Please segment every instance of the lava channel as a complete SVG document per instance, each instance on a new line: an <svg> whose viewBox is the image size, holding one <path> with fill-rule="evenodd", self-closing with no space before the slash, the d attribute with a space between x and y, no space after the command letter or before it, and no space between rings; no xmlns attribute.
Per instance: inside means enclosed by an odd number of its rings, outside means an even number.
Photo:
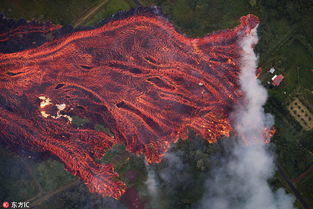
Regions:
<svg viewBox="0 0 313 209"><path fill-rule="evenodd" d="M116 144L125 144L126 150L137 155L143 154L149 163L159 163L167 149L180 138L186 139L191 128L206 140L213 143L222 136L228 136L232 129L229 116L233 106L241 96L238 82L241 49L239 42L260 22L257 17L250 14L240 18L240 24L235 28L212 33L200 38L191 38L179 33L169 21L155 8L140 8L129 12L119 14L94 28L77 30L56 25L22 21L14 22L1 16L0 45L0 132L1 142L13 145L20 145L38 152L49 152L59 158L73 175L78 175L85 183L90 191L118 199L125 192L126 186L119 178L112 165L98 163L96 159L103 157L106 151ZM102 124L111 130L113 136L95 130L91 127L77 127L71 122L74 116L86 119L94 124Z"/></svg>

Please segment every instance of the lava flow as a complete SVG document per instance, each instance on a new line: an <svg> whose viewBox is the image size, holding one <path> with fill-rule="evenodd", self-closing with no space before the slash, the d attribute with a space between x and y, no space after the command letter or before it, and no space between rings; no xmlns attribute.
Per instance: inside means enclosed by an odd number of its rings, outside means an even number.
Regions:
<svg viewBox="0 0 313 209"><path fill-rule="evenodd" d="M214 142L222 135L228 135L232 129L228 118L233 106L241 95L238 80L241 48L239 42L260 22L255 15L242 16L239 25L232 29L212 33L200 38L190 38L176 31L172 24L154 8L139 8L131 13L123 14L93 29L70 32L41 44L27 45L26 49L20 48L15 51L3 50L0 56L0 137L5 144L17 144L39 152L47 151L59 158L73 175L78 175L86 184L90 191L118 199L125 192L125 184L120 181L112 165L96 163L96 159L102 157L114 144L123 143L128 151L137 154L144 154L148 163L159 162L169 146L180 138L186 139L189 127L210 142ZM35 27L33 23L21 22L22 26L14 26L0 34L0 47L10 47L10 43L18 43L20 28L23 28L23 35L29 39L60 30L58 25ZM101 124L110 129L114 136L110 136L103 132L97 131L90 127L77 128L71 121L74 116L87 119L94 124Z"/></svg>

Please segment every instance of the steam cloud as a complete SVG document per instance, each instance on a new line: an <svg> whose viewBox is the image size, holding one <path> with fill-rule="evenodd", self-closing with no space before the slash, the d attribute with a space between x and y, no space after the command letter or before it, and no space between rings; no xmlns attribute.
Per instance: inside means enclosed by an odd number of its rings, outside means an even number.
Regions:
<svg viewBox="0 0 313 209"><path fill-rule="evenodd" d="M267 97L267 92L256 77L257 59L252 47L258 42L256 28L241 42L242 52L240 84L245 96L241 106L231 115L234 122L234 127L239 139L235 140L235 144L230 151L230 155L226 159L221 159L222 163L215 167L210 178L207 182L207 192L201 202L199 208L202 209L293 209L294 198L286 193L283 189L279 189L273 192L266 181L274 175L275 167L273 154L269 151L267 146L264 142L264 130L272 125L273 121L271 115L264 113L263 105L265 104Z"/></svg>
<svg viewBox="0 0 313 209"><path fill-rule="evenodd" d="M153 209L156 209L156 206L158 206L159 198L159 185L157 177L155 171L151 165L149 165L145 160L145 164L148 175L147 179L145 182L145 183L147 187L148 193L151 198L151 205Z"/></svg>
<svg viewBox="0 0 313 209"><path fill-rule="evenodd" d="M188 165L183 162L182 157L183 153L179 151L170 151L165 154L164 159L166 166L161 169L156 173L152 166L146 163L146 168L148 175L147 179L145 183L148 191L148 193L151 199L150 206L153 209L169 208L168 204L171 203L162 201L162 197L167 196L175 196L177 191L177 186L181 185L185 185L192 182L192 178L189 173L190 169Z"/></svg>
<svg viewBox="0 0 313 209"><path fill-rule="evenodd" d="M163 168L160 173L160 177L167 187L167 190L174 189L177 185L186 184L187 181L191 178L189 173L189 169L188 165L184 164L182 160L182 157L183 153L178 151L176 152L168 152L164 157L164 161L165 159L167 163L167 167ZM169 192L173 192L175 191L171 191Z"/></svg>

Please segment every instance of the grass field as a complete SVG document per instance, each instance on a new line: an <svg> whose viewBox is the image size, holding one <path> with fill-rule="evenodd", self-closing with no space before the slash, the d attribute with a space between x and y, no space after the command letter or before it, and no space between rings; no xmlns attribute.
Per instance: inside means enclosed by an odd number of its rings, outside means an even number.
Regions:
<svg viewBox="0 0 313 209"><path fill-rule="evenodd" d="M301 181L297 184L297 186L301 192L306 201L307 201L308 205L312 206L313 204L313 172L312 172Z"/></svg>

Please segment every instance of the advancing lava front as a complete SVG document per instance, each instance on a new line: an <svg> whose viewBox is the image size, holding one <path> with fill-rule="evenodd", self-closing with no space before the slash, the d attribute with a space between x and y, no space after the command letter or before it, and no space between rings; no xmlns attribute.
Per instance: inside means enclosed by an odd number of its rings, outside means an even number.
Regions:
<svg viewBox="0 0 313 209"><path fill-rule="evenodd" d="M179 138L186 139L189 127L210 142L214 142L222 135L229 135L231 128L229 116L232 107L241 95L238 82L241 49L239 41L259 23L257 16L249 15L240 18L241 24L233 29L216 32L200 38L190 38L176 31L172 24L155 9L141 8L128 15L113 19L96 28L68 33L36 46L14 51L1 50L0 57L0 139L6 144L17 144L39 152L47 151L59 158L73 175L78 175L86 184L91 192L96 192L104 196L110 196L117 199L124 193L126 185L117 178L118 175L111 164L98 164L95 159L100 158L117 143L123 143L128 151L137 154L144 154L148 163L159 162L171 144L176 142ZM24 22L19 25L10 27L0 34L0 48L16 41L20 35L32 37L39 34L47 34L61 29L59 25L38 25ZM90 128L79 128L71 123L73 116L83 117L96 124L102 124L110 129L114 137Z"/></svg>

